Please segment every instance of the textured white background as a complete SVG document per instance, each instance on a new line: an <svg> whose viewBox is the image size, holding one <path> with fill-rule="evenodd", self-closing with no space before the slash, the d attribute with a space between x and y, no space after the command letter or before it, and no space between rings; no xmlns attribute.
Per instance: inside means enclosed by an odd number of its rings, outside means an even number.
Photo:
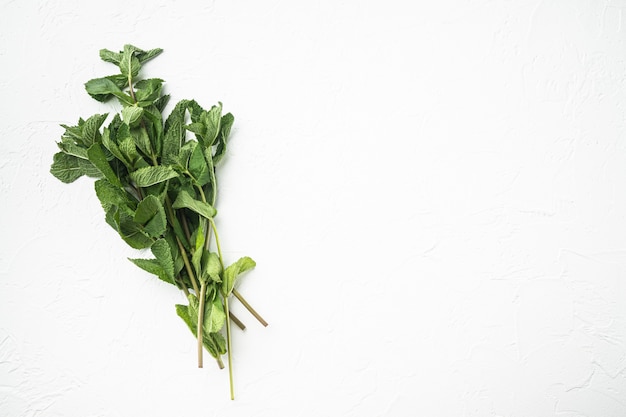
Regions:
<svg viewBox="0 0 626 417"><path fill-rule="evenodd" d="M376 416L625 417L626 409L626 1L308 1L40 1L0 1L0 211L0 415L9 417L236 416ZM124 43L166 51L143 69L146 76L164 78L173 101L193 97L207 107L219 100L237 117L229 155L220 169L219 226L228 261L246 254L256 259L258 268L242 280L240 290L271 323L263 329L235 302L234 311L249 324L246 333L234 331L236 402L228 400L228 375L210 364L201 371L195 367L195 341L173 310L183 296L125 260L137 255L106 225L90 179L64 186L47 172L64 123L117 108L90 100L81 85L89 79L113 73L114 67L98 60L99 48L121 49Z"/></svg>

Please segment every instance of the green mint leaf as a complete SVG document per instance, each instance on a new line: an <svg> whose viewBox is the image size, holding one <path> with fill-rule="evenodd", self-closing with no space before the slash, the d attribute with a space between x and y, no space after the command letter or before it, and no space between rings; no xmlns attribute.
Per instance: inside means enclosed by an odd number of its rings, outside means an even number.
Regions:
<svg viewBox="0 0 626 417"><path fill-rule="evenodd" d="M202 269L204 281L210 278L214 282L219 283L223 281L221 280L222 266L217 253L205 251L203 255L202 263L203 263Z"/></svg>
<svg viewBox="0 0 626 417"><path fill-rule="evenodd" d="M135 103L134 102L131 96L123 92L122 89L126 87L129 79L116 75L114 76L109 76L90 80L85 84L85 88L88 94L97 101L105 102L113 97L117 97L122 104L129 105Z"/></svg>
<svg viewBox="0 0 626 417"><path fill-rule="evenodd" d="M129 258L129 260L142 269L150 273L156 275L160 279L170 284L175 285L175 282L171 279L170 279L157 259L135 259Z"/></svg>
<svg viewBox="0 0 626 417"><path fill-rule="evenodd" d="M171 166L150 166L148 167L140 168L130 174L131 180L139 187L146 187L163 182L178 176L178 174Z"/></svg>
<svg viewBox="0 0 626 417"><path fill-rule="evenodd" d="M176 163L177 158L185 138L185 116L188 103L187 100L183 100L177 103L165 122L164 131L165 131L162 150L162 157L164 162L170 164Z"/></svg>
<svg viewBox="0 0 626 417"><path fill-rule="evenodd" d="M147 235L142 225L135 222L132 217L124 213L118 211L116 223L117 229L123 240L130 246L135 249L145 249L151 247L154 241L154 239Z"/></svg>
<svg viewBox="0 0 626 417"><path fill-rule="evenodd" d="M220 297L216 297L214 301L205 303L205 308L203 324L203 331L208 334L218 332L224 327L226 317Z"/></svg>
<svg viewBox="0 0 626 417"><path fill-rule="evenodd" d="M143 226L145 233L152 237L159 237L165 232L167 225L165 210L160 200L152 194L140 201L138 205L134 217L134 222Z"/></svg>
<svg viewBox="0 0 626 417"><path fill-rule="evenodd" d="M131 137L125 137L119 144L119 150L122 155L124 159L120 159L128 162L128 167L132 169L136 167L139 160L140 160L140 156L136 148L134 141Z"/></svg>
<svg viewBox="0 0 626 417"><path fill-rule="evenodd" d="M226 353L226 345L225 340L220 333L211 333L207 334L203 334L203 345L208 352L214 357L216 358ZM195 338L197 333L196 331L197 327L196 323L192 321L192 316L189 312L189 306L179 304L175 305L177 315L183 320ZM197 313L196 315L196 321L197 319Z"/></svg>
<svg viewBox="0 0 626 417"><path fill-rule="evenodd" d="M213 333L209 333L209 337L211 342L212 347L215 351L217 353L212 355L217 358L219 355L223 355L227 352L226 347L226 342L222 334L217 332Z"/></svg>
<svg viewBox="0 0 626 417"><path fill-rule="evenodd" d="M136 146L142 151L145 155L150 156L153 154L150 139L146 130L144 127L137 127L131 129L130 133Z"/></svg>
<svg viewBox="0 0 626 417"><path fill-rule="evenodd" d="M234 116L230 113L223 115L221 120L220 133L217 140L217 145L215 153L213 157L213 161L214 165L218 164L225 154L228 140L232 126L234 122Z"/></svg>
<svg viewBox="0 0 626 417"><path fill-rule="evenodd" d="M102 174L100 170L91 163L90 161L82 159L78 159L78 165L82 171L84 175L85 175L92 178L102 178Z"/></svg>
<svg viewBox="0 0 626 417"><path fill-rule="evenodd" d="M124 189L114 185L105 179L100 179L95 182L94 187L98 198L105 211L108 211L109 207L114 206L121 208L129 215L134 215L136 207L136 203L128 194Z"/></svg>
<svg viewBox="0 0 626 417"><path fill-rule="evenodd" d="M234 287L236 280L238 276L249 270L253 269L256 265L255 261L248 257L242 257L234 263L229 266L224 270L223 277L222 289L223 293L227 296L231 293Z"/></svg>
<svg viewBox="0 0 626 417"><path fill-rule="evenodd" d="M88 149L87 153L89 160L102 174L106 179L114 185L121 187L122 185L119 179L109 164L103 149L99 143L96 143Z"/></svg>
<svg viewBox="0 0 626 417"><path fill-rule="evenodd" d="M140 50L132 45L125 45L120 62L119 66L121 73L125 76L129 78L133 78L137 76L141 67L141 64L139 60L135 55L135 52Z"/></svg>
<svg viewBox="0 0 626 417"><path fill-rule="evenodd" d="M201 222L191 237L191 240L194 244L193 252L192 257L192 264L194 267L197 276L199 276L202 282L201 271L201 263L205 241L205 236L204 229Z"/></svg>
<svg viewBox="0 0 626 417"><path fill-rule="evenodd" d="M112 63L118 66L120 62L122 57L122 54L118 53L105 49L101 49L99 52L99 56L103 61Z"/></svg>
<svg viewBox="0 0 626 417"><path fill-rule="evenodd" d="M157 48L150 50L146 51L142 51L138 49L137 57L141 63L142 64L152 59L157 56L163 52L163 49L159 48Z"/></svg>
<svg viewBox="0 0 626 417"><path fill-rule="evenodd" d="M113 155L120 161L129 168L133 168L132 160L130 160L123 154L118 145L111 137L111 130L108 128L104 128L102 136L102 143L109 151Z"/></svg>
<svg viewBox="0 0 626 417"><path fill-rule="evenodd" d="M143 108L134 106L127 106L122 111L122 118L125 123L130 126L134 126L138 125L142 115L143 115Z"/></svg>
<svg viewBox="0 0 626 417"><path fill-rule="evenodd" d="M71 183L81 177L84 173L82 169L79 165L79 158L60 152L53 155L53 162L50 170L51 174L64 183Z"/></svg>
<svg viewBox="0 0 626 417"><path fill-rule="evenodd" d="M207 130L206 126L202 123L198 122L194 122L184 127L188 130L193 133L198 137L199 137L203 140L206 141L205 137L206 137Z"/></svg>
<svg viewBox="0 0 626 417"><path fill-rule="evenodd" d="M83 143L88 147L96 143L101 142L101 135L99 130L102 125L107 118L108 114L97 114L92 116L87 119L82 127L82 133Z"/></svg>
<svg viewBox="0 0 626 417"><path fill-rule="evenodd" d="M170 99L170 95L167 95L167 94L160 97L154 101L154 105L160 113L163 113L165 108L168 103Z"/></svg>
<svg viewBox="0 0 626 417"><path fill-rule="evenodd" d="M163 80L156 78L151 79L144 79L139 81L134 85L135 89L135 96L137 101L141 103L146 102L145 107L150 105L161 96Z"/></svg>
<svg viewBox="0 0 626 417"><path fill-rule="evenodd" d="M149 136L152 140L153 147L156 155L161 155L163 144L163 122L162 117L158 110L155 106L151 105L144 108L143 114L146 125L149 132Z"/></svg>
<svg viewBox="0 0 626 417"><path fill-rule="evenodd" d="M169 282L174 283L174 263L171 252L169 243L164 239L159 239L152 245L151 250L156 259L160 264L169 280Z"/></svg>
<svg viewBox="0 0 626 417"><path fill-rule="evenodd" d="M189 159L188 165L188 169L194 179L194 181L197 185L202 186L210 182L210 173L201 146L195 146L195 147Z"/></svg>
<svg viewBox="0 0 626 417"><path fill-rule="evenodd" d="M88 159L87 152L87 148L77 145L74 140L66 138L62 138L62 141L57 144L60 150L64 153L70 155L75 156L81 159Z"/></svg>
<svg viewBox="0 0 626 417"><path fill-rule="evenodd" d="M222 107L222 103L218 103L218 105L213 107L207 112L202 112L200 119L201 123L205 126L206 130L205 137L206 143L202 144L206 148L213 145L217 137L220 130L221 118Z"/></svg>
<svg viewBox="0 0 626 417"><path fill-rule="evenodd" d="M208 219L214 217L218 212L209 204L205 202L194 199L187 191L181 190L172 206L172 207L176 209L185 208L189 209Z"/></svg>

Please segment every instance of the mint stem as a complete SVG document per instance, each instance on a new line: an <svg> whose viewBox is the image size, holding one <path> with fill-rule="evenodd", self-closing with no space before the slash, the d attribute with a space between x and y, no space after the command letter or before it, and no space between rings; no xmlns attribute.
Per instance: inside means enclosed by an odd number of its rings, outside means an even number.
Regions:
<svg viewBox="0 0 626 417"><path fill-rule="evenodd" d="M233 294L248 310L264 327L268 327L268 324L259 314L243 297L237 290L233 288L232 292Z"/></svg>
<svg viewBox="0 0 626 417"><path fill-rule="evenodd" d="M203 329L204 315L206 292L206 284L202 282L201 286L199 303L198 318L197 332L198 346L198 367L201 368L203 367Z"/></svg>
<svg viewBox="0 0 626 417"><path fill-rule="evenodd" d="M230 390L231 400L234 400L234 390L232 366L231 337L230 321L229 319L230 315L229 311L228 296L224 296L224 304L225 312L227 317L226 322L227 349L228 362L229 372L229 376Z"/></svg>
<svg viewBox="0 0 626 417"><path fill-rule="evenodd" d="M246 329L246 327L244 323L239 319L231 312L230 313L230 318L242 331Z"/></svg>

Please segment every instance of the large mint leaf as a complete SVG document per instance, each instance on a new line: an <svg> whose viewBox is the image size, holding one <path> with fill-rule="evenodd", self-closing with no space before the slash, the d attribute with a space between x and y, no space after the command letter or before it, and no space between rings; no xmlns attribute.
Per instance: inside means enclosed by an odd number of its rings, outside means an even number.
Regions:
<svg viewBox="0 0 626 417"><path fill-rule="evenodd" d="M199 200L194 199L187 191L181 190L172 206L172 207L176 209L183 208L187 208L208 219L214 217L218 212L209 204Z"/></svg>
<svg viewBox="0 0 626 417"><path fill-rule="evenodd" d="M183 100L178 102L166 120L164 128L165 133L164 136L162 150L162 157L164 162L170 164L175 163L185 138L185 114L189 102L187 100Z"/></svg>
<svg viewBox="0 0 626 417"><path fill-rule="evenodd" d="M122 78L121 80L115 76L110 76L106 77L98 78L90 80L85 84L85 88L88 94L97 101L104 102L110 99L114 96L118 98L123 103L128 105L133 103L132 97L122 91L122 90L126 85L128 79Z"/></svg>
<svg viewBox="0 0 626 417"><path fill-rule="evenodd" d="M129 260L142 269L150 273L155 275L162 280L168 283L175 285L174 281L170 279L157 259L137 259L129 258Z"/></svg>
<svg viewBox="0 0 626 417"><path fill-rule="evenodd" d="M139 60L135 55L135 51L140 51L139 49L131 45L125 45L124 48L119 65L120 70L123 75L129 78L133 78L137 76L141 67L141 64Z"/></svg>
<svg viewBox="0 0 626 417"><path fill-rule="evenodd" d="M189 159L188 168L189 171L193 177L196 184L202 186L210 182L210 174L208 166L202 150L202 146L196 146L193 151Z"/></svg>
<svg viewBox="0 0 626 417"><path fill-rule="evenodd" d="M53 162L50 170L51 174L64 183L71 183L81 177L84 173L79 164L79 158L58 151L53 157Z"/></svg>
<svg viewBox="0 0 626 417"><path fill-rule="evenodd" d="M139 122L143 113L143 108L134 106L129 106L122 109L122 118L125 123L130 126L136 126Z"/></svg>
<svg viewBox="0 0 626 417"><path fill-rule="evenodd" d="M144 154L148 156L152 156L153 150L151 144L150 139L144 127L136 127L131 129L130 133L132 138L136 145Z"/></svg>
<svg viewBox="0 0 626 417"><path fill-rule="evenodd" d="M116 53L107 49L101 49L99 52L100 57L103 61L112 63L116 65L119 65L120 61L121 61L122 55L121 53Z"/></svg>
<svg viewBox="0 0 626 417"><path fill-rule="evenodd" d="M117 228L119 233L123 240L130 246L136 249L143 249L151 247L154 241L154 239L147 235L142 225L135 222L132 217L124 213L119 213L118 211Z"/></svg>
<svg viewBox="0 0 626 417"><path fill-rule="evenodd" d="M249 270L253 269L256 265L255 261L248 257L242 257L234 263L227 267L224 271L223 275L224 279L222 285L222 290L224 294L228 296L232 292L235 283L238 276Z"/></svg>
<svg viewBox="0 0 626 417"><path fill-rule="evenodd" d="M160 200L153 195L149 195L138 204L134 217L134 221L144 227L144 231L151 237L160 237L165 231L167 224L166 216L164 208Z"/></svg>
<svg viewBox="0 0 626 417"><path fill-rule="evenodd" d="M222 270L222 266L218 254L213 252L209 252L205 250L202 260L202 270L203 276L200 278L204 281L210 279L214 282L218 283L222 282L221 276Z"/></svg>
<svg viewBox="0 0 626 417"><path fill-rule="evenodd" d="M222 303L220 298L217 296L213 302L208 302L205 304L205 308L203 324L203 329L204 333L212 333L220 331L224 325L226 317Z"/></svg>
<svg viewBox="0 0 626 417"><path fill-rule="evenodd" d="M167 277L172 284L174 284L174 262L172 256L170 247L168 243L165 239L159 239L152 245L151 250L156 259L160 265L163 269Z"/></svg>
<svg viewBox="0 0 626 417"><path fill-rule="evenodd" d="M151 79L146 79L138 81L134 86L136 90L135 93L136 100L143 106L147 106L151 104L160 97L162 89L163 79L153 78Z"/></svg>
<svg viewBox="0 0 626 417"><path fill-rule="evenodd" d="M225 154L227 146L228 140L232 126L234 122L234 116L230 113L228 113L222 116L220 128L220 133L218 137L215 153L213 157L213 161L214 165L218 164Z"/></svg>
<svg viewBox="0 0 626 417"><path fill-rule="evenodd" d="M120 208L130 215L134 215L134 210L136 207L136 203L128 194L124 189L114 185L105 179L96 180L94 185L96 194L102 205L105 211L108 211L110 206L116 206Z"/></svg>
<svg viewBox="0 0 626 417"><path fill-rule="evenodd" d="M216 358L226 353L226 346L224 338L218 333L211 333L207 334L203 333L203 345L208 352L214 357ZM189 306L178 304L175 305L177 314L185 323L194 336L195 337L197 333L197 326L195 322L193 322L189 312Z"/></svg>
<svg viewBox="0 0 626 417"><path fill-rule="evenodd" d="M96 143L88 149L87 153L89 160L102 174L106 179L114 185L121 187L122 185L119 179L111 167L107 159L102 146L98 143Z"/></svg>
<svg viewBox="0 0 626 417"><path fill-rule="evenodd" d="M129 174L131 179L138 187L145 187L160 183L172 178L178 177L178 173L171 167L167 166L150 166L141 168Z"/></svg>

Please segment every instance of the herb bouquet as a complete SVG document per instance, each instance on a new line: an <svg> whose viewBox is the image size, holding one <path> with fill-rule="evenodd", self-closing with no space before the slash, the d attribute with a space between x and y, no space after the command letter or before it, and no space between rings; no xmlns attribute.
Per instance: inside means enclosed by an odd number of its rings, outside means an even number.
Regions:
<svg viewBox="0 0 626 417"><path fill-rule="evenodd" d="M100 58L119 67L120 73L88 81L84 86L91 97L101 102L116 98L122 106L121 112L113 117L108 126L101 129L108 115L96 114L85 120L81 118L76 126L61 125L65 130L58 145L61 151L54 155L51 173L64 183L70 183L84 175L96 178L95 191L105 212L106 222L134 249L150 249L154 259L130 259L135 265L183 291L188 301L188 305L176 304L176 311L198 340L198 366L203 367L203 347L216 359L220 368L224 368L221 355L228 354L230 393L234 400L231 348L231 321L244 330L243 324L229 310L229 300L232 294L266 327L266 322L246 301L235 288L235 282L241 274L255 267L255 262L250 257L243 257L226 267L215 222L217 193L216 166L225 155L229 134L235 118L229 113L223 114L221 102L205 111L195 100L180 100L165 120L163 113L170 96L162 94L163 80L157 78L139 79L138 75L143 64L161 53L162 49L143 50L126 44L119 53L104 49L100 51Z"/></svg>

